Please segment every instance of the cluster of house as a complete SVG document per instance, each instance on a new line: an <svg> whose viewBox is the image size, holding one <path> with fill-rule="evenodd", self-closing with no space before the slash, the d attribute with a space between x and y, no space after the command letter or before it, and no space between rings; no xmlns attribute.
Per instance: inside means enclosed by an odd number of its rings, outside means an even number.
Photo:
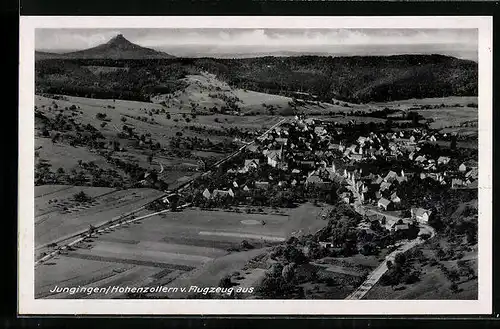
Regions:
<svg viewBox="0 0 500 329"><path fill-rule="evenodd" d="M342 141L342 127L335 124L326 124L312 119L298 118L273 130L246 148L254 156L246 159L239 166L228 171L240 174L230 188L211 191L205 190L202 195L208 199L220 196L233 196L238 189L248 191L253 188L266 189L273 185L291 189L299 184L329 190L334 182L340 182L345 187L339 196L345 202L355 207L370 204L384 211L401 210L401 200L397 192L398 185L415 176L415 173L391 170L385 173L364 173L357 163L367 159L389 159L393 157L406 157L414 162L421 170L420 179L431 178L443 184L449 184L454 188L463 188L477 185L477 163L470 161L462 164L455 170L450 170L448 165L451 159L445 156L440 156L436 159L422 152L419 142L436 140L434 136L420 129L383 134L373 132L366 136L359 136L352 145L345 146ZM369 220L377 220L388 229L395 231L406 230L414 220L425 224L433 212L427 209L413 208L409 219L396 220L389 216L382 221L379 215L372 215ZM262 177L250 184L245 180L244 175L254 170L258 170L264 163L283 172L280 179L270 177Z"/></svg>
<svg viewBox="0 0 500 329"><path fill-rule="evenodd" d="M468 161L461 164L458 169L458 173L455 174L451 181L452 188L459 188L478 189L478 167L477 162L473 161Z"/></svg>

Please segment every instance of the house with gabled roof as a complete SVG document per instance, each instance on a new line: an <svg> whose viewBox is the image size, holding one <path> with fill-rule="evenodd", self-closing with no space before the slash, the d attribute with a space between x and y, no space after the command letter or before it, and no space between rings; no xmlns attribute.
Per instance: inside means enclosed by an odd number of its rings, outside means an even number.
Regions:
<svg viewBox="0 0 500 329"><path fill-rule="evenodd" d="M244 162L244 168L248 169L253 168L258 168L259 164L260 164L260 160L258 159L246 159Z"/></svg>
<svg viewBox="0 0 500 329"><path fill-rule="evenodd" d="M464 172L468 170L466 169L473 170L471 169L476 169L478 168L477 163L476 161L470 160L461 164L458 169L459 171Z"/></svg>
<svg viewBox="0 0 500 329"><path fill-rule="evenodd" d="M411 208L411 218L417 220L418 222L426 224L428 221L432 213L432 211L421 208Z"/></svg>
<svg viewBox="0 0 500 329"><path fill-rule="evenodd" d="M458 178L452 178L451 185L452 188L457 188L461 187L465 185L465 183L462 179Z"/></svg>
<svg viewBox="0 0 500 329"><path fill-rule="evenodd" d="M282 150L269 150L266 155L268 160L268 164L272 166L272 167L276 167L278 164L282 159Z"/></svg>
<svg viewBox="0 0 500 329"><path fill-rule="evenodd" d="M203 193L202 192L203 197L207 198L205 199L209 199L211 198L211 194L207 188L206 187Z"/></svg>
<svg viewBox="0 0 500 329"><path fill-rule="evenodd" d="M437 161L438 165L442 164L444 165L448 164L451 159L449 157L441 156L440 156Z"/></svg>
<svg viewBox="0 0 500 329"><path fill-rule="evenodd" d="M315 134L319 136L321 136L327 134L327 132L325 128L321 126L316 126L314 129Z"/></svg>
<svg viewBox="0 0 500 329"><path fill-rule="evenodd" d="M466 186L469 189L477 189L478 187L478 181L479 180L475 179Z"/></svg>
<svg viewBox="0 0 500 329"><path fill-rule="evenodd" d="M423 155L419 155L415 160L416 162L420 162L421 163L425 161L426 161L426 157Z"/></svg>
<svg viewBox="0 0 500 329"><path fill-rule="evenodd" d="M394 223L391 228L391 231L395 232L408 231L409 229L410 228L408 223Z"/></svg>
<svg viewBox="0 0 500 329"><path fill-rule="evenodd" d="M357 141L360 145L364 145L367 141L368 139L367 137L359 136L357 140Z"/></svg>
<svg viewBox="0 0 500 329"><path fill-rule="evenodd" d="M288 141L288 139L286 138L277 138L275 139L276 143L283 145L287 145Z"/></svg>
<svg viewBox="0 0 500 329"><path fill-rule="evenodd" d="M391 170L385 177L384 180L387 182L391 182L395 180L398 175L397 174L397 173Z"/></svg>
<svg viewBox="0 0 500 329"><path fill-rule="evenodd" d="M378 175L372 180L372 184L378 185L382 183L383 182L383 178L379 175Z"/></svg>
<svg viewBox="0 0 500 329"><path fill-rule="evenodd" d="M395 192L391 194L390 197L391 202L397 204L401 202L401 199L398 197L396 192Z"/></svg>
<svg viewBox="0 0 500 329"><path fill-rule="evenodd" d="M478 175L478 169L476 168L474 168L472 169L465 174L465 178L468 178L477 179Z"/></svg>
<svg viewBox="0 0 500 329"><path fill-rule="evenodd" d="M363 157L361 154L356 154L352 153L354 154L350 154L348 157L352 160L357 162L362 161Z"/></svg>
<svg viewBox="0 0 500 329"><path fill-rule="evenodd" d="M303 160L298 163L302 166L301 167L310 169L315 167L315 162L310 160Z"/></svg>
<svg viewBox="0 0 500 329"><path fill-rule="evenodd" d="M396 179L397 182L400 183L407 181L407 177L405 176L397 176Z"/></svg>
<svg viewBox="0 0 500 329"><path fill-rule="evenodd" d="M463 163L465 164L467 168L472 169L478 169L478 165L477 161L473 160L468 160Z"/></svg>
<svg viewBox="0 0 500 329"><path fill-rule="evenodd" d="M223 197L228 197L226 196L233 197L234 197L234 193L232 190L232 189L225 190L221 190L215 189L212 194L212 198Z"/></svg>
<svg viewBox="0 0 500 329"><path fill-rule="evenodd" d="M382 209L388 211L386 210L391 210L393 207L392 202L389 200L384 198L380 198L378 201L377 206Z"/></svg>
<svg viewBox="0 0 500 329"><path fill-rule="evenodd" d="M379 190L380 192L384 192L386 190L391 189L389 188L393 185L391 183L387 182L382 182L380 185Z"/></svg>

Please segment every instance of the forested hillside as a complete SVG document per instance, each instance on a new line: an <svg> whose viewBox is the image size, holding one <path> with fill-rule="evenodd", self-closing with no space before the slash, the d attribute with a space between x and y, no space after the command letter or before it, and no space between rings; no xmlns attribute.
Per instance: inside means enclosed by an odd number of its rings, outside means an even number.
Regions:
<svg viewBox="0 0 500 329"><path fill-rule="evenodd" d="M400 55L394 56L332 57L309 56L291 57L268 57L241 59L216 59L212 58L188 59L97 60L83 59L78 60L62 59L49 59L45 56L36 58L36 90L40 93L55 93L87 97L147 100L155 94L170 93L184 87L178 80L187 74L207 71L214 74L234 87L274 94L292 96L296 92L309 93L324 101L335 99L358 103L373 101L386 101L416 98L455 96L477 96L478 67L476 62L439 55Z"/></svg>

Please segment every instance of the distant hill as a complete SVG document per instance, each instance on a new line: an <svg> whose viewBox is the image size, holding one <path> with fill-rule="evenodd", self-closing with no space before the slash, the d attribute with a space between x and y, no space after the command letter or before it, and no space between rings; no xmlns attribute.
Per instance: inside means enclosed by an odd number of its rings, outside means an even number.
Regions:
<svg viewBox="0 0 500 329"><path fill-rule="evenodd" d="M35 60L57 59L62 59L66 58L65 54L56 53L40 51L35 51Z"/></svg>
<svg viewBox="0 0 500 329"><path fill-rule="evenodd" d="M293 97L299 94L310 94L313 99L325 102L336 100L354 103L381 102L415 98L425 98L455 96L477 96L478 84L478 66L476 62L443 55L416 55L327 57L323 56L267 57L237 59L193 58L151 58L146 60L124 59L76 59L71 53L54 60L38 60L36 66L36 91L41 92L100 98L112 98L141 100L148 101L151 96L170 93L183 88L183 83L179 80L190 74L209 72L232 87L270 94ZM100 46L87 50L94 54ZM96 72L106 72L103 77ZM105 47L116 49L117 46Z"/></svg>
<svg viewBox="0 0 500 329"><path fill-rule="evenodd" d="M95 47L83 50L59 54L54 53L42 52L37 51L35 54L35 59L112 59L116 60L123 59L163 59L172 58L175 57L167 53L140 46L129 41L121 33L106 43Z"/></svg>

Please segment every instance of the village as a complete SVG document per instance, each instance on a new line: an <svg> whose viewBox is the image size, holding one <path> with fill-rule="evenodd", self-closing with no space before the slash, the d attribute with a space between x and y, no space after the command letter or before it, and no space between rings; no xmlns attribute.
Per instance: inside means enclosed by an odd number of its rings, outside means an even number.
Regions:
<svg viewBox="0 0 500 329"><path fill-rule="evenodd" d="M466 155L461 156L454 145L455 136L445 134L422 127L387 132L367 131L366 127L351 123L343 124L308 118L299 115L275 128L265 135L250 143L242 153L227 163L214 177L199 180L193 187L193 204L204 209L242 205L278 207L292 207L298 203L309 201L332 204L340 200L350 206L365 218L356 228L370 232L374 226L380 226L392 232L397 232L401 238L417 237L409 231L418 226L429 227L436 215L431 195L420 199L415 191L422 190L423 185L443 191L449 189L477 189L478 170L476 162ZM450 143L450 152L432 146L437 141ZM331 242L319 241L324 248L332 247ZM321 218L328 219L330 215L326 207ZM429 237L428 231L421 230L419 235Z"/></svg>

